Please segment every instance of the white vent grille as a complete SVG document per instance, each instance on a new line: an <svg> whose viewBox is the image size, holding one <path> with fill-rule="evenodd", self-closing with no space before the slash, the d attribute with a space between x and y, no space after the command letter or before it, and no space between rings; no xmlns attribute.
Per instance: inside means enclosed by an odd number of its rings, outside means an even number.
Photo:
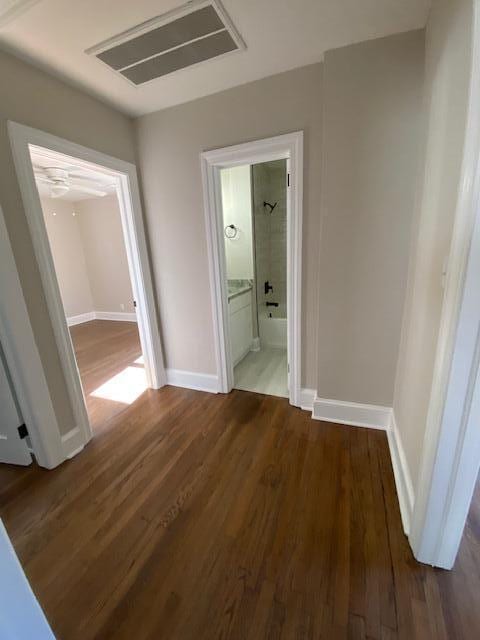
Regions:
<svg viewBox="0 0 480 640"><path fill-rule="evenodd" d="M231 22L218 0L190 2L176 10L150 20L87 50L87 54L94 55L103 63L135 85L140 85L178 70L236 51L245 49L245 44Z"/></svg>

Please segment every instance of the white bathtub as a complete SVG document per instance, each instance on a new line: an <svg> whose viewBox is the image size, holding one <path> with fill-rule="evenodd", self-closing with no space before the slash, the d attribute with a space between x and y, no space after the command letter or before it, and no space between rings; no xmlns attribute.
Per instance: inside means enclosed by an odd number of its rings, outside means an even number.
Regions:
<svg viewBox="0 0 480 640"><path fill-rule="evenodd" d="M259 334L261 347L287 348L287 318L272 318L263 316L259 316Z"/></svg>

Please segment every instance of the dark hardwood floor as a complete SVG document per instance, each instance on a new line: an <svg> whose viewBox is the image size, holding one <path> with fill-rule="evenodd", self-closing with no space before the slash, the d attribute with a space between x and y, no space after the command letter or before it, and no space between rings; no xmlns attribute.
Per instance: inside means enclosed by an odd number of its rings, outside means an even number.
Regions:
<svg viewBox="0 0 480 640"><path fill-rule="evenodd" d="M478 511L471 518L455 571L443 572L415 563L403 533L385 433L312 421L308 413L288 406L288 400L239 391L219 396L165 386L161 391L147 391L113 418L80 455L53 471L5 466L0 471L0 512L27 574L59 640L118 639L300 639L472 639L480 637L480 537Z"/></svg>
<svg viewBox="0 0 480 640"><path fill-rule="evenodd" d="M123 372L128 367L138 368L143 366L135 362L142 354L137 325L133 322L95 320L70 327L70 332L84 391L91 427L94 432L107 427L109 419L116 415L125 409L125 403L106 397L100 397L92 395L97 389Z"/></svg>

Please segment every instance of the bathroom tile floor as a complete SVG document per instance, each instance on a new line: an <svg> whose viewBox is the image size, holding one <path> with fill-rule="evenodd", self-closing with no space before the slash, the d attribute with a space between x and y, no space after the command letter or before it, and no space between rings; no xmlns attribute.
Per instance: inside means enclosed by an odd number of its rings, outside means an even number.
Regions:
<svg viewBox="0 0 480 640"><path fill-rule="evenodd" d="M268 395L283 397L288 397L287 357L287 353L286 349L276 348L262 348L260 351L248 353L246 357L234 368L234 387L241 390L262 393Z"/></svg>

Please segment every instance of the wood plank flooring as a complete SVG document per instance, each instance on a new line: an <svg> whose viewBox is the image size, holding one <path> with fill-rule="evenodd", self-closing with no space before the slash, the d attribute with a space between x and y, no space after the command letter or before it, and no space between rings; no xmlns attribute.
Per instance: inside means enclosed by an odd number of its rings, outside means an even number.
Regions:
<svg viewBox="0 0 480 640"><path fill-rule="evenodd" d="M0 513L29 578L59 640L122 639L134 640L297 639L458 640L480 638L480 535L478 513L470 522L457 567L449 573L416 564L403 534L385 433L312 421L308 413L289 406L288 400L234 390L230 395L215 395L167 387L157 391L148 390L109 422L112 428L101 431L81 454L53 471L3 466L0 470Z"/></svg>
<svg viewBox="0 0 480 640"><path fill-rule="evenodd" d="M143 366L134 362L142 355L137 325L133 322L95 320L70 327L70 331L81 379L91 426L94 432L107 427L110 419L125 409L126 404L107 398L97 397L91 394L102 385L124 371L126 367L132 366L136 367Z"/></svg>

